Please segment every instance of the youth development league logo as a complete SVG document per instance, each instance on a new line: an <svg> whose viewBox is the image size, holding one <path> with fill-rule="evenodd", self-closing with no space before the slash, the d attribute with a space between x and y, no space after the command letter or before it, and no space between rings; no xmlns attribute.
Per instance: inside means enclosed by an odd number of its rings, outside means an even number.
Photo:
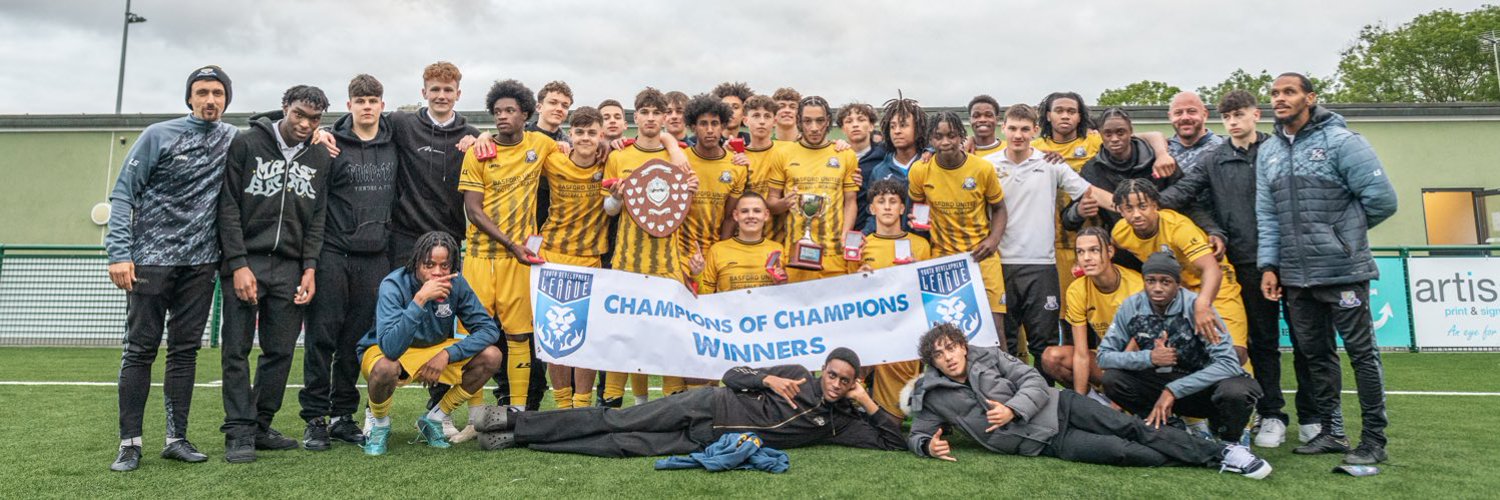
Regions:
<svg viewBox="0 0 1500 500"><path fill-rule="evenodd" d="M919 285L922 292L922 301L929 324L950 323L958 327L971 340L979 333L981 325L980 309L973 282L966 260L960 260L918 269Z"/></svg>
<svg viewBox="0 0 1500 500"><path fill-rule="evenodd" d="M576 351L584 344L593 275L545 268L540 270L537 288L539 293L533 308L537 345L554 359L566 357Z"/></svg>

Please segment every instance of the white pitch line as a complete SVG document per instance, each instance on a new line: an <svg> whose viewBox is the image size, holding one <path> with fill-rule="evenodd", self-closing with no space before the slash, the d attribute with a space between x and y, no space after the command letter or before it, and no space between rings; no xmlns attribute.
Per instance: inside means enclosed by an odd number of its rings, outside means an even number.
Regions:
<svg viewBox="0 0 1500 500"><path fill-rule="evenodd" d="M0 381L0 386L45 386L74 387L117 387L117 382L49 381ZM1470 397L1500 397L1500 392L1429 391L1415 391L1387 390L1385 395L1410 396L1447 396ZM214 383L198 383L193 386L200 388L218 388L223 386L216 380ZM421 385L409 384L401 387L407 389L421 389ZM1357 391L1345 390L1340 393L1347 395L1357 395ZM288 384L287 388L302 388L303 384ZM162 383L151 383L152 387L163 387ZM1287 394L1295 394L1296 390L1282 390ZM653 391L660 391L661 387L649 387ZM361 384L356 386L364 389L365 385Z"/></svg>

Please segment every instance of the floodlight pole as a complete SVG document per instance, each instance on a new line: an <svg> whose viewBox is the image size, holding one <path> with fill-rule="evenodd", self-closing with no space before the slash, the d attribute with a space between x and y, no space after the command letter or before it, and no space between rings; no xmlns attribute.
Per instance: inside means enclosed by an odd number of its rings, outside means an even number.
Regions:
<svg viewBox="0 0 1500 500"><path fill-rule="evenodd" d="M131 0L126 0L126 6L124 16L122 42L118 81L117 88L117 96L115 108L115 114L120 114L122 109L123 87L123 80L125 73L126 55L126 51L128 44L128 37L129 25L135 23L143 23L147 19L131 12L130 8Z"/></svg>

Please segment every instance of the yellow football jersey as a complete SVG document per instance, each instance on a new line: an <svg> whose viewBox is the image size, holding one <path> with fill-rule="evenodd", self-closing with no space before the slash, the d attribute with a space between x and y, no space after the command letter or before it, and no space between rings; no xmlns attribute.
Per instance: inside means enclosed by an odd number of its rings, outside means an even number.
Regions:
<svg viewBox="0 0 1500 500"><path fill-rule="evenodd" d="M843 207L846 194L851 197L861 188L854 178L859 169L857 157L851 149L836 153L832 144L813 149L797 142L784 146L783 165L771 165L769 176L769 187L787 192L794 186L801 195L816 194L824 197L824 211L810 225L812 238L823 247L825 261L839 251L844 221ZM809 226L808 219L795 202L786 219L784 242L788 248L803 237Z"/></svg>
<svg viewBox="0 0 1500 500"><path fill-rule="evenodd" d="M700 156L693 147L687 151L689 163L699 179L699 187L693 198L689 213L681 228L680 255L691 256L695 250L705 252L719 240L719 231L726 214L725 201L743 195L748 176L746 167L733 164L733 153L727 151L720 158L710 159Z"/></svg>
<svg viewBox="0 0 1500 500"><path fill-rule="evenodd" d="M1117 222L1112 232L1117 246L1130 252L1144 263L1152 253L1165 250L1172 252L1182 267L1182 286L1195 291L1201 290L1202 276L1193 261L1204 256L1212 256L1213 249L1206 234L1187 217L1177 212L1163 209L1159 211L1158 231L1151 238L1142 238L1136 235L1131 225L1123 219ZM1232 286L1236 297L1239 293L1233 268L1222 256L1218 261L1224 277L1219 296L1224 294Z"/></svg>
<svg viewBox="0 0 1500 500"><path fill-rule="evenodd" d="M1032 147L1047 152L1054 152L1060 155L1069 166L1076 172L1081 171L1082 167L1102 149L1102 137L1098 132L1090 130L1085 135L1077 137L1071 141L1061 143L1039 136L1032 141Z"/></svg>
<svg viewBox="0 0 1500 500"><path fill-rule="evenodd" d="M774 284L773 278L766 270L767 261L772 252L783 251L781 243L764 238L756 242L746 242L736 238L731 238L716 243L704 253L705 268L698 278L700 295L759 287Z"/></svg>
<svg viewBox="0 0 1500 500"><path fill-rule="evenodd" d="M1088 324L1096 334L1102 336L1107 332L1120 306L1126 298L1143 290L1143 278L1138 272L1115 265L1121 280L1114 292L1106 293L1099 290L1090 278L1081 278L1074 280L1067 290L1065 303L1066 307L1065 320L1070 324L1075 325Z"/></svg>
<svg viewBox="0 0 1500 500"><path fill-rule="evenodd" d="M931 207L931 230L933 253L940 257L969 251L990 233L990 206L1003 202L1003 192L994 165L975 155L966 155L965 162L953 170L938 166L936 156L914 164L909 173L909 197L913 203L928 203Z"/></svg>
<svg viewBox="0 0 1500 500"><path fill-rule="evenodd" d="M544 175L549 184L550 202L547 219L539 232L543 237L543 248L549 251L576 257L597 257L606 252L608 244L607 234L608 222L602 207L602 201L605 196L600 188L603 177L604 166L600 162L590 166L578 166L568 155L556 154L549 157L544 167Z"/></svg>
<svg viewBox="0 0 1500 500"><path fill-rule="evenodd" d="M478 161L470 150L465 156L458 186L459 191L483 192L483 210L506 237L517 243L523 243L525 238L536 233L536 195L543 166L550 156L559 151L556 142L539 132L523 132L521 141L515 145L496 144L496 157L486 161ZM507 259L515 257L505 247L470 223L468 229L468 256Z"/></svg>
<svg viewBox="0 0 1500 500"><path fill-rule="evenodd" d="M628 213L622 212L619 216L619 220L612 262L612 269L675 279L680 279L679 246L680 229L663 238L654 237L641 228ZM658 159L671 162L665 148L654 150L643 150L637 143L629 147L611 153L605 163L604 179L624 179L649 160ZM609 196L608 192L601 187L602 196Z"/></svg>
<svg viewBox="0 0 1500 500"><path fill-rule="evenodd" d="M918 235L903 232L902 236L894 237L871 234L866 236L860 263L851 263L849 272L854 272L863 264L867 264L873 269L882 269L896 265L896 250L897 242L901 240L907 241L910 249L910 258L912 262L931 259L931 248L929 242L924 238Z"/></svg>

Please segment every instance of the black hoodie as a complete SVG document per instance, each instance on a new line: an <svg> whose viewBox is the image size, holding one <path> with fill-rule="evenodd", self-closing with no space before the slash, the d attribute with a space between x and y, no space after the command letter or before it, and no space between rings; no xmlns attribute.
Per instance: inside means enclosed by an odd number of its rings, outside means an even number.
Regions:
<svg viewBox="0 0 1500 500"><path fill-rule="evenodd" d="M464 236L466 221L463 209L463 198L457 187L464 155L456 146L463 137L479 135L478 129L468 125L461 114L456 114L453 122L443 127L434 124L428 114L428 108L424 107L414 113L398 112L386 115L397 147L399 161L396 176L396 200L391 217L390 231L413 237L432 231L445 231L461 242Z"/></svg>
<svg viewBox="0 0 1500 500"><path fill-rule="evenodd" d="M385 252L388 242L388 226L395 195L394 185L398 160L397 148L387 117L381 117L377 136L367 141L360 139L354 132L353 114L342 117L334 126L332 132L340 152L333 161L328 176L328 207L325 240L327 249L343 253L369 254Z"/></svg>
<svg viewBox="0 0 1500 500"><path fill-rule="evenodd" d="M1183 176L1180 169L1165 179L1153 179L1153 167L1157 157L1152 147L1143 138L1131 137L1133 151L1131 157L1123 161L1115 160L1107 150L1101 150L1081 169L1080 175L1095 187L1113 193L1124 180L1136 178L1150 180L1159 190L1164 189ZM1110 231L1121 218L1119 214L1100 208L1097 216L1086 219L1077 213L1079 200L1076 200L1064 210L1062 217L1062 226L1069 231L1077 231L1085 225L1098 225ZM1140 270L1141 262L1129 252L1115 252L1114 262L1131 269Z"/></svg>
<svg viewBox="0 0 1500 500"><path fill-rule="evenodd" d="M302 269L315 269L323 242L325 214L327 204L326 179L332 161L324 146L307 143L289 162L283 157L276 134L280 133L270 119L253 117L248 130L238 134L229 146L223 185L218 202L219 239L224 261L223 271L226 275L246 265L246 254L269 255L302 261Z"/></svg>

